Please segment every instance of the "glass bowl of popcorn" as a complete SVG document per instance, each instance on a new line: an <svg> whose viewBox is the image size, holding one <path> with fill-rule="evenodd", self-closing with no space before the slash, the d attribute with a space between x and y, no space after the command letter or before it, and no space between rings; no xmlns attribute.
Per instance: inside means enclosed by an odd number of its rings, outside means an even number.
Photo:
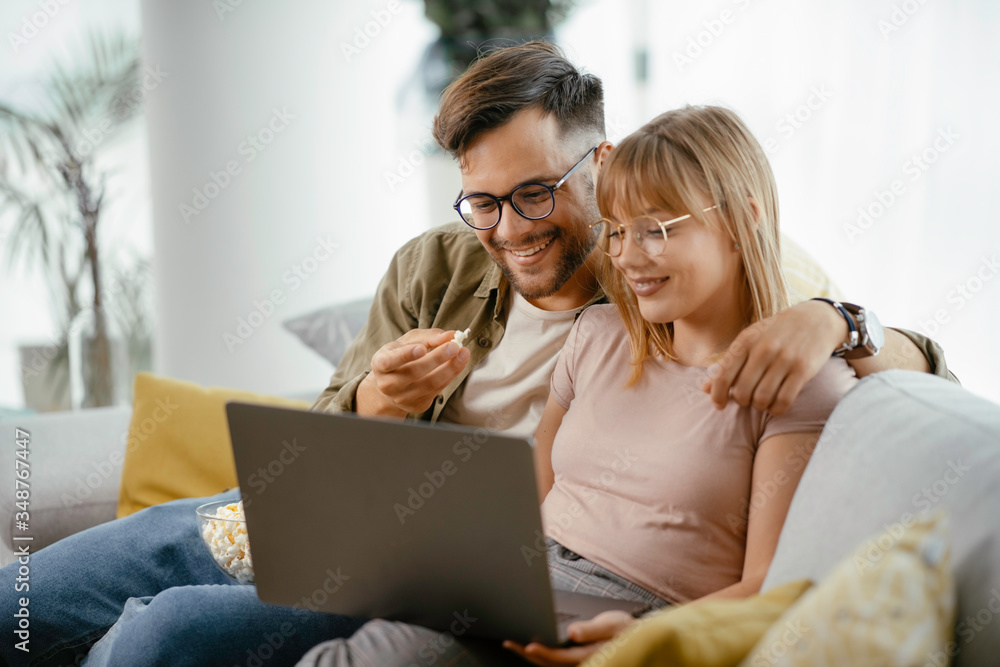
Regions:
<svg viewBox="0 0 1000 667"><path fill-rule="evenodd" d="M242 502L215 501L201 505L196 510L200 535L213 560L226 575L239 584L249 584L254 582L250 547L247 534Z"/></svg>

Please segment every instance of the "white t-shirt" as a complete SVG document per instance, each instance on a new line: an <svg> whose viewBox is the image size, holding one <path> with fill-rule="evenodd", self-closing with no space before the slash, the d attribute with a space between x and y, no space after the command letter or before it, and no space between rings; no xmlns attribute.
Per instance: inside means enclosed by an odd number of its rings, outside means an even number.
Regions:
<svg viewBox="0 0 1000 667"><path fill-rule="evenodd" d="M535 307L512 289L513 298L503 336L497 346L470 373L465 382L463 392L451 398L440 415L443 421L473 426L481 426L519 437L532 437L537 427L548 397L550 379L560 351L581 308L565 311L547 311Z"/></svg>

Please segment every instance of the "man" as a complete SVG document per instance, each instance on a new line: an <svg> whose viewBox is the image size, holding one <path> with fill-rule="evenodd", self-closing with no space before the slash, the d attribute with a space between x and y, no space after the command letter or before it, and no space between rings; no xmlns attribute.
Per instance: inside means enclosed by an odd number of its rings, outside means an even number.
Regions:
<svg viewBox="0 0 1000 667"><path fill-rule="evenodd" d="M459 160L464 190L456 206L467 222L437 228L411 241L398 252L380 286L367 323L312 409L460 422L527 436L533 433L547 396L549 373L578 312L603 298L594 277L588 224L597 217L593 183L612 146L605 140L601 80L580 73L550 44L532 43L495 52L477 63L446 92L435 125L435 139ZM319 640L350 636L364 621L260 603L252 586L217 586L226 582L201 546L192 510L206 498L168 503L72 536L32 556L32 637L39 649L32 664L63 664L93 645L88 664L246 664L267 637L267 665L292 663ZM731 399L780 414L858 323L826 303L806 301L741 334L704 386L719 406ZM860 376L893 366L947 374L937 345L918 336L888 330L883 354L851 361ZM27 664L27 657L3 642L0 652L10 664ZM455 330L471 329L471 342L464 347L448 342ZM0 570L0 586L13 588L16 568ZM13 599L2 597L0 614L11 619ZM564 564L568 575L586 561Z"/></svg>

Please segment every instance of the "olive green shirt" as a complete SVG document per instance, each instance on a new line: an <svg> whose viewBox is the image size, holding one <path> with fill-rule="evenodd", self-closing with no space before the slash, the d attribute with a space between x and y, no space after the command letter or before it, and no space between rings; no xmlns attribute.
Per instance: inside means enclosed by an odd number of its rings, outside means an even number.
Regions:
<svg viewBox="0 0 1000 667"><path fill-rule="evenodd" d="M348 349L326 388L310 410L327 412L354 411L357 388L370 370L370 360L381 347L413 329L471 330L471 342L465 343L471 353L470 362L437 398L426 414L408 416L437 422L446 403L459 392L469 373L501 341L507 319L507 280L471 229L463 223L456 222L433 229L409 241L397 252L379 286L366 323ZM943 352L935 342L914 332L897 329L922 350L935 374L949 379ZM795 284L802 267L790 271L784 266L791 294L807 293L811 296L828 296L814 291L815 280L806 287ZM599 292L585 306L606 301L603 293ZM811 266L811 275L823 274L817 267Z"/></svg>

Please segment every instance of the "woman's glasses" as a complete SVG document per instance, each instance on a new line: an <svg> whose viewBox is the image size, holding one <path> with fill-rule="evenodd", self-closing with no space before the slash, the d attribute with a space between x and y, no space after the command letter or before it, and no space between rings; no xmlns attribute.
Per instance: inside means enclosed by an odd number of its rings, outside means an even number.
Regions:
<svg viewBox="0 0 1000 667"><path fill-rule="evenodd" d="M663 221L650 216L641 216L626 224L603 218L591 224L590 228L597 241L597 246L610 257L617 257L621 254L626 238L631 238L638 248L650 256L657 256L663 253L667 245L668 235L667 230L668 226L692 217L690 213L683 216ZM718 204L702 209L703 213L718 208Z"/></svg>

